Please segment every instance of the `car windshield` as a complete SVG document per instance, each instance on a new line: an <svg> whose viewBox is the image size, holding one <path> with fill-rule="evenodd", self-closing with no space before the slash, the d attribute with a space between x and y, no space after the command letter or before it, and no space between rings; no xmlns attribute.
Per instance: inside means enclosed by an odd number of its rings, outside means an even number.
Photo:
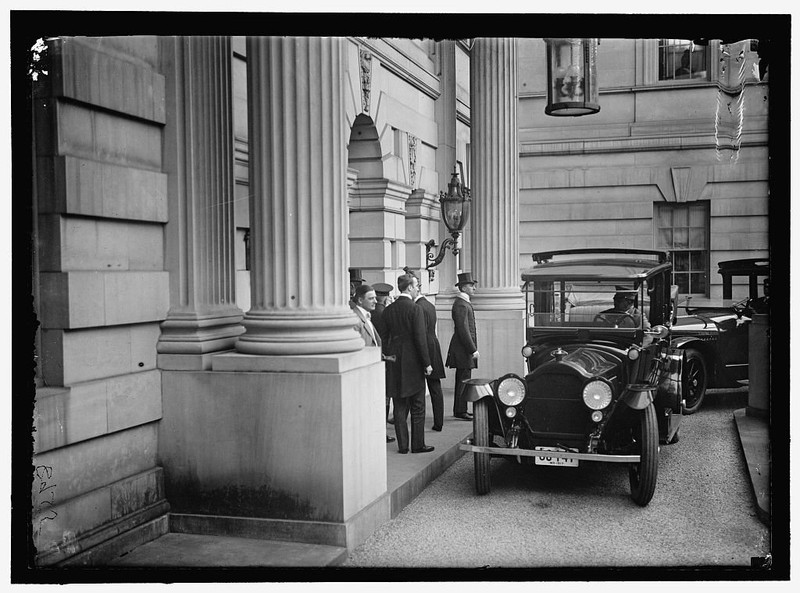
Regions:
<svg viewBox="0 0 800 593"><path fill-rule="evenodd" d="M647 294L647 283L642 281L632 285L622 286L618 283L594 280L578 281L532 281L525 284L527 307L527 327L573 327L642 328L645 318L649 315L650 303Z"/></svg>

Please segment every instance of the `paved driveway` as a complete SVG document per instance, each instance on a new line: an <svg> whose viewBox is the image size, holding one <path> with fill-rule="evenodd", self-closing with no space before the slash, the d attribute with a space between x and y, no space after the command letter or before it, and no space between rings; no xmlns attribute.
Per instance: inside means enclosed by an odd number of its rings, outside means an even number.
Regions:
<svg viewBox="0 0 800 593"><path fill-rule="evenodd" d="M522 466L504 459L492 459L492 493L479 497L474 492L472 455L466 454L432 484L419 497L351 554L345 567L750 567L751 557L765 555L770 549L770 530L758 520L733 417L733 410L746 406L746 393L710 393L702 410L683 420L680 443L661 447L658 483L653 501L643 509L630 500L626 466L614 464L586 463L577 469Z"/></svg>

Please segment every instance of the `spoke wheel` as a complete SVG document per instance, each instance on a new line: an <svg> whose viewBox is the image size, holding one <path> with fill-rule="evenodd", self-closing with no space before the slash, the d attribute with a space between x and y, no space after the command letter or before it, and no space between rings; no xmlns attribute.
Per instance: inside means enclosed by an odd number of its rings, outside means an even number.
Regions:
<svg viewBox="0 0 800 593"><path fill-rule="evenodd" d="M684 365L684 394L685 406L682 412L686 415L694 414L700 407L706 394L707 380L707 375L705 362L700 352L694 349L688 349L686 352L686 357Z"/></svg>
<svg viewBox="0 0 800 593"><path fill-rule="evenodd" d="M474 402L473 407L473 440L475 445L480 446L489 446L488 414L489 410L489 400L486 398ZM481 495L489 493L491 487L490 478L490 466L491 456L487 453L474 453L474 464L475 484L477 493Z"/></svg>
<svg viewBox="0 0 800 593"><path fill-rule="evenodd" d="M658 428L654 404L650 405L640 412L639 428L634 430L634 435L639 446L640 462L631 464L629 468L629 475L632 499L640 506L646 506L652 498L655 490L658 472Z"/></svg>

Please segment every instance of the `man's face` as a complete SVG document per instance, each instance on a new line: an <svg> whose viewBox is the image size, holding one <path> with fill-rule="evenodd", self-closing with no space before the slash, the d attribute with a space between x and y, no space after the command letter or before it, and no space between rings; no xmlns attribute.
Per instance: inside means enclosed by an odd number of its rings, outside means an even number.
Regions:
<svg viewBox="0 0 800 593"><path fill-rule="evenodd" d="M377 301L376 293L373 291L367 291L363 296L358 299L358 305L367 311L374 311Z"/></svg>
<svg viewBox="0 0 800 593"><path fill-rule="evenodd" d="M471 296L476 292L476 288L475 284L469 283L471 284L465 284L461 286L461 291Z"/></svg>
<svg viewBox="0 0 800 593"><path fill-rule="evenodd" d="M614 297L614 307L619 311L627 311L631 309L633 305L634 300L624 296L619 295Z"/></svg>
<svg viewBox="0 0 800 593"><path fill-rule="evenodd" d="M419 283L418 278L414 277L410 286L409 287L409 292L412 297L412 298L416 298L419 294Z"/></svg>

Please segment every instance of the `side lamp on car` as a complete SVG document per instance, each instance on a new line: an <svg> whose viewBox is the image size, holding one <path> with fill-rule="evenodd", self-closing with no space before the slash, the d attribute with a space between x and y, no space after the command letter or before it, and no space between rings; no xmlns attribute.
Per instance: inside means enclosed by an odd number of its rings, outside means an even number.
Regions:
<svg viewBox="0 0 800 593"><path fill-rule="evenodd" d="M656 325L648 330L644 330L644 334L652 336L656 336L661 339L666 338L669 334L669 330L666 326L660 325Z"/></svg>
<svg viewBox="0 0 800 593"><path fill-rule="evenodd" d="M521 354L522 352L522 356L526 358L530 358L534 353L534 352L533 348L529 345L525 345L522 349Z"/></svg>

